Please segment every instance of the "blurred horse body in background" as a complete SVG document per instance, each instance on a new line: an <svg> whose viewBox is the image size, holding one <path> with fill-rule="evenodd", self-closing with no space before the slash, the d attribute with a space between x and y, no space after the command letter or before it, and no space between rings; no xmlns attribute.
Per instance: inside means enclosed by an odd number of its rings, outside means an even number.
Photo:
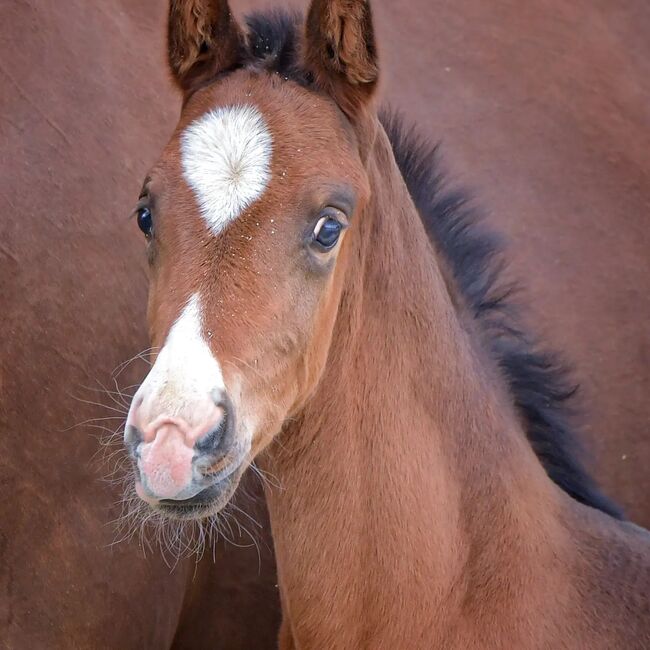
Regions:
<svg viewBox="0 0 650 650"><path fill-rule="evenodd" d="M441 141L444 161L454 180L470 187L493 221L510 238L513 275L525 281L527 305L532 306L535 330L575 365L588 449L592 451L594 475L633 521L650 528L650 434L650 334L650 108L650 4L643 0L621 1L533 2L462 0L455 2L399 2L374 2L388 97L436 141Z"/></svg>
<svg viewBox="0 0 650 650"><path fill-rule="evenodd" d="M154 47L165 19L156 2L7 2L0 4L0 324L0 478L3 490L0 511L0 648L41 648L141 649L219 647L248 649L274 646L278 622L272 550L259 534L260 560L256 549L220 545L199 561L164 562L154 540L151 553L140 547L137 529L132 540L113 544L126 534L110 523L121 515L122 487L103 483L97 427L115 429L124 416L110 372L146 348L146 279L137 228L127 219L137 178L143 173L170 129L176 103L163 73L163 51ZM139 380L127 368L119 378L122 387ZM98 381L114 393L104 394Z"/></svg>
<svg viewBox="0 0 650 650"><path fill-rule="evenodd" d="M7 647L168 647L175 642L177 647L275 647L274 581L267 557L257 578L257 555L239 548L195 564L181 562L174 572L151 554L144 560L135 543L108 548L116 535L105 524L119 515L118 494L101 485L89 464L98 447L93 437L63 429L108 412L72 399L71 394L93 400L83 389L146 347L144 271L132 274L142 248L134 227L124 219L140 177L172 130L177 102L164 79L163 2L8 1L0 7L0 475L5 497L0 511L0 636ZM538 327L576 362L589 416L588 446L594 450L598 479L634 521L650 526L648 458L648 323L650 312L648 260L650 56L650 7L644 2L506 3L495 5L476 0L446 3L374 1L387 96L442 144L452 177L473 188L516 245L511 247L517 277L526 278L532 304L539 307ZM237 12L274 3L240 2ZM155 611L140 605L155 602Z"/></svg>

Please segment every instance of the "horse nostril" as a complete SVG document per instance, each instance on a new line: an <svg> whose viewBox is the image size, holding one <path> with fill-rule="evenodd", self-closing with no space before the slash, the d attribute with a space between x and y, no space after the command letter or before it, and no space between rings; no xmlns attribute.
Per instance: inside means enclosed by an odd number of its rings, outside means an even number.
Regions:
<svg viewBox="0 0 650 650"><path fill-rule="evenodd" d="M202 454L213 453L218 448L226 430L228 416L224 410L224 414L218 424L200 439L195 445L196 451Z"/></svg>
<svg viewBox="0 0 650 650"><path fill-rule="evenodd" d="M142 434L138 428L135 425L129 424L125 426L124 437L124 442L126 447L134 454L137 447L140 442L142 442L143 438Z"/></svg>
<svg viewBox="0 0 650 650"><path fill-rule="evenodd" d="M225 446L225 442L230 424L230 415L227 408L221 406L223 415L217 424L200 439L196 443L194 447L199 454L213 454L219 451Z"/></svg>
<svg viewBox="0 0 650 650"><path fill-rule="evenodd" d="M232 444L234 436L234 421L232 405L227 395L219 391L213 390L211 394L212 399L216 405L221 409L222 417L209 432L196 442L195 447L196 451L201 454L210 454L212 455L227 452Z"/></svg>

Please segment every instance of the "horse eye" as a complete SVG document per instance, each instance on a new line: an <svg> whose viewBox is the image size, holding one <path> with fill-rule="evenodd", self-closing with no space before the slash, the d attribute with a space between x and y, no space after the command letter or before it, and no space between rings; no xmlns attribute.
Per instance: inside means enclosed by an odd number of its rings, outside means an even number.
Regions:
<svg viewBox="0 0 650 650"><path fill-rule="evenodd" d="M331 250L337 243L343 228L342 224L336 219L330 216L324 216L317 222L313 235L313 241L325 250Z"/></svg>
<svg viewBox="0 0 650 650"><path fill-rule="evenodd" d="M144 233L146 237L151 237L152 233L152 225L153 227L151 211L146 207L140 207L137 211L137 223L140 230Z"/></svg>

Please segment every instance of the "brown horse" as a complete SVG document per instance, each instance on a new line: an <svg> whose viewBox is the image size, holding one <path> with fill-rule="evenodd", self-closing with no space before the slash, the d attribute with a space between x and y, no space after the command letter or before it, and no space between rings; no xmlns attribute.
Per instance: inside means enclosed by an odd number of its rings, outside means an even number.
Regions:
<svg viewBox="0 0 650 650"><path fill-rule="evenodd" d="M453 2L395 2L373 3L382 52L383 92L436 140L442 139L446 167L470 186L497 226L514 241L509 255L514 277L525 278L536 329L575 365L585 434L599 479L632 520L650 528L650 439L648 435L650 378L648 321L650 317L650 132L650 38L650 4L644 0L594 2L587 0L521 3L460 0Z"/></svg>
<svg viewBox="0 0 650 650"><path fill-rule="evenodd" d="M0 284L3 340L0 355L0 475L14 497L1 507L0 638L9 647L159 647L175 636L177 647L261 647L268 635L258 616L272 598L273 581L263 557L264 580L257 579L257 555L241 549L206 557L184 595L180 575L194 566L181 563L173 574L153 556L143 559L135 544L109 547L116 537L106 522L119 512L87 463L96 450L93 438L62 429L106 412L70 398L70 393L96 399L76 386L89 384L146 346L139 325L143 308L143 285L132 277L139 249L120 221L135 175L145 167L171 123L174 101L158 68L160 3L140 0L116 14L114 3L52 3L35 0L1 5L0 160ZM536 305L556 338L580 361L581 383L590 393L591 440L595 442L602 480L626 506L626 513L648 524L647 423L647 364L643 364L644 315L648 303L643 261L648 230L639 219L649 196L643 178L643 107L649 106L647 88L635 82L647 68L647 45L641 38L650 17L646 3L626 3L624 12L613 3L546 3L498 11L481 0L451 3L408 2L375 3L385 66L385 90L437 138L444 134L445 151L495 208L495 218L517 240L515 263L533 290ZM79 531L79 520L85 521L82 544L57 545L48 527L55 519L65 524L59 531ZM49 470L24 476L24 431L33 431L40 444L30 449L30 461ZM88 246L88 221L120 249L120 260L107 247ZM90 136L103 123L119 149L109 154ZM157 596L158 611L138 609L133 602ZM84 298L94 309L72 327ZM68 254L72 232L83 235L73 255ZM59 547L56 564L43 564L53 545ZM80 293L78 268L88 269L91 262L101 271L85 272ZM177 632L172 631L181 599L184 605ZM53 205L61 185L74 188ZM57 139L56 126L69 136L67 146ZM57 257L56 268L36 262ZM553 50L553 65L539 66ZM115 288L105 291L107 270ZM40 567L36 574L20 569L24 565ZM71 513L67 505L72 497L79 507ZM61 356L75 360L63 367ZM92 179L112 179L98 186Z"/></svg>
<svg viewBox="0 0 650 650"><path fill-rule="evenodd" d="M373 102L379 73L369 2L361 0L312 0L305 27L283 14L250 18L246 37L224 1L171 2L169 38L170 68L185 97L180 122L163 155L146 179L136 209L138 224L147 238L151 283L148 314L156 361L132 401L124 438L137 468L135 491L157 514L180 519L211 517L227 505L246 467L255 458L281 485L268 493L284 613L282 647L645 647L650 640L647 617L650 539L644 530L616 519L617 510L598 491L575 456L562 406L572 392L551 356L539 351L510 315L494 241L470 215L461 197L441 191L433 152L391 116L378 117Z"/></svg>
<svg viewBox="0 0 650 650"><path fill-rule="evenodd" d="M115 3L50 2L0 2L0 486L0 649L142 649L219 647L243 649L273 647L279 623L272 552L260 543L261 564L255 548L244 549L221 543L197 564L194 559L180 561L173 571L157 553L144 553L137 537L121 544L111 521L120 516L121 489L104 483L95 425L115 428L124 415L97 382L110 386L111 370L148 346L145 330L146 278L137 229L125 227L136 176L141 175L161 145L160 135L170 128L174 98L155 49L140 34L155 32L164 15L157 2L124 3L124 11L116 12ZM235 530L224 533L241 545L249 542ZM127 369L120 378L122 387L142 378L126 379ZM244 517L242 522L249 530L256 527Z"/></svg>

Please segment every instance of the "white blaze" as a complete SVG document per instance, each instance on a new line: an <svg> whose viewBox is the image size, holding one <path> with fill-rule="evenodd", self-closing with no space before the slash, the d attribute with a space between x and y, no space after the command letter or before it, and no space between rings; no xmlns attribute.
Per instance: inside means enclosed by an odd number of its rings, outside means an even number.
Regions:
<svg viewBox="0 0 650 650"><path fill-rule="evenodd" d="M201 213L213 233L217 234L262 195L270 180L270 166L272 150L272 137L260 112L251 104L218 108L207 113L188 126L181 137L181 155L184 178L196 195Z"/></svg>
<svg viewBox="0 0 650 650"><path fill-rule="evenodd" d="M172 327L164 344L153 366L138 391L143 399L141 410L146 422L162 414L172 417L182 417L192 424L200 423L203 409L212 407L210 396L213 390L225 392L224 381L220 365L213 355L202 334L200 295L194 294L189 300L181 314Z"/></svg>

